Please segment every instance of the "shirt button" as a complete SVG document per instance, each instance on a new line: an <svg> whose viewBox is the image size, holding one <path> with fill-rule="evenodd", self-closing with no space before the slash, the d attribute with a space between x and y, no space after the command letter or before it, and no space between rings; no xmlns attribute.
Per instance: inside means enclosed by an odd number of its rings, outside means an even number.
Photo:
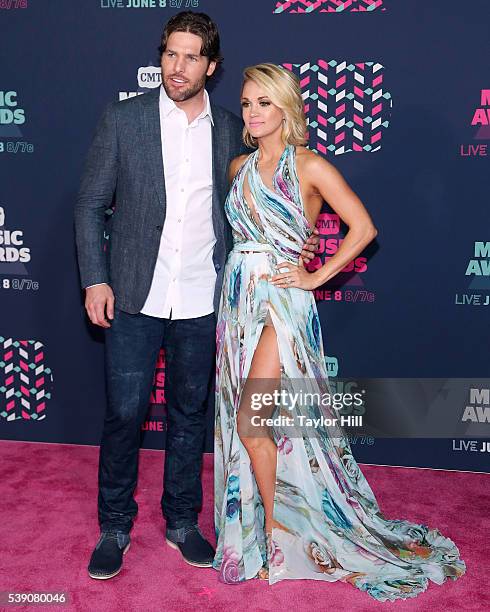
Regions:
<svg viewBox="0 0 490 612"><path fill-rule="evenodd" d="M184 188L181 188L181 189L182 194L185 190Z"/></svg>
<svg viewBox="0 0 490 612"><path fill-rule="evenodd" d="M178 223L181 223L182 219L178 219Z"/></svg>

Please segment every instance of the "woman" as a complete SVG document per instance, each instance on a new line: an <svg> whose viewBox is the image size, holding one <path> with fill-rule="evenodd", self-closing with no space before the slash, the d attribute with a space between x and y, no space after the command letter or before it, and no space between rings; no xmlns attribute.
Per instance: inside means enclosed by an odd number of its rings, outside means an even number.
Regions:
<svg viewBox="0 0 490 612"><path fill-rule="evenodd" d="M234 235L234 248L227 261L217 330L216 440L215 449L215 519L218 541L214 567L220 571L220 581L233 583L259 576L273 583L286 578L307 578L349 582L380 601L413 597L427 588L428 578L438 583L464 574L465 566L454 543L434 529L404 521L385 519L380 512L376 499L353 457L346 436L337 427L306 427L299 417L336 417L331 407L300 400L306 390L327 394L329 390L318 316L312 290L335 276L371 242L377 232L366 209L333 166L304 147L306 126L298 80L288 71L271 64L262 64L245 70L242 96L245 144L258 147L254 153L234 159L229 169L232 185L225 207ZM313 274L305 269L299 252L315 223L324 199L350 228L337 253ZM276 391L287 392L287 400L265 401ZM276 415L294 417L294 423L277 420Z"/></svg>

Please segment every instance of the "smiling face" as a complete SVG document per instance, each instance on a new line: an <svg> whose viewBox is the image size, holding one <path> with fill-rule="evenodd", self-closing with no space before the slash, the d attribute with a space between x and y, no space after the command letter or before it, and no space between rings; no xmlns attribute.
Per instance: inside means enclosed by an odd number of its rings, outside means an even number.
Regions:
<svg viewBox="0 0 490 612"><path fill-rule="evenodd" d="M271 99L265 90L253 80L246 80L243 86L241 100L243 121L247 130L252 137L257 139L276 134L280 136L282 132L284 113L279 107L272 103Z"/></svg>
<svg viewBox="0 0 490 612"><path fill-rule="evenodd" d="M217 63L201 55L202 39L197 35L187 32L173 32L168 38L165 49L162 54L161 62L162 76L162 84L169 98L176 102L183 102L201 93L204 88L207 78L213 74Z"/></svg>

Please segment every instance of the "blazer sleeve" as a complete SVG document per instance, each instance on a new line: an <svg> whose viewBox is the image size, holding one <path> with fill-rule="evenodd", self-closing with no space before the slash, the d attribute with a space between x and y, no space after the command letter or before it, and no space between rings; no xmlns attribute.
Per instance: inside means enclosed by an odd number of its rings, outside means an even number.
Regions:
<svg viewBox="0 0 490 612"><path fill-rule="evenodd" d="M105 210L111 205L116 187L118 171L118 147L115 103L109 103L98 123L93 139L86 158L75 208L75 235L82 288L101 283L109 283L109 275L107 258L104 247Z"/></svg>

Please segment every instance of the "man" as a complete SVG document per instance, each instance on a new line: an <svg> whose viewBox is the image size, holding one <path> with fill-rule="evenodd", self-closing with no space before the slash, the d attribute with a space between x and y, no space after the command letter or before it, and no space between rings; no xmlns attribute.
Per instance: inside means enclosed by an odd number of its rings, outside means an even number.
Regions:
<svg viewBox="0 0 490 612"><path fill-rule="evenodd" d="M138 508L133 496L136 487L141 426L147 411L159 349L165 348L166 363L167 434L162 511L166 521L166 543L179 550L185 561L198 567L211 567L215 550L199 531L197 519L203 496L200 475L206 428L205 409L209 383L214 373L215 325L225 260L232 245L231 232L222 209L227 191L227 170L230 160L244 152L241 119L210 102L205 86L206 79L212 76L221 60L218 29L207 15L188 11L177 14L166 23L161 42L162 87L147 94L109 105L100 121L89 152L76 207L75 225L82 286L86 289L85 307L91 322L106 329L106 371L108 402L100 448L98 512L101 534L88 566L89 576L98 579L111 578L121 571L123 556L130 546L130 531ZM116 208L111 222L108 260L103 248L104 212L115 197ZM317 241L314 237L305 248L314 250Z"/></svg>

